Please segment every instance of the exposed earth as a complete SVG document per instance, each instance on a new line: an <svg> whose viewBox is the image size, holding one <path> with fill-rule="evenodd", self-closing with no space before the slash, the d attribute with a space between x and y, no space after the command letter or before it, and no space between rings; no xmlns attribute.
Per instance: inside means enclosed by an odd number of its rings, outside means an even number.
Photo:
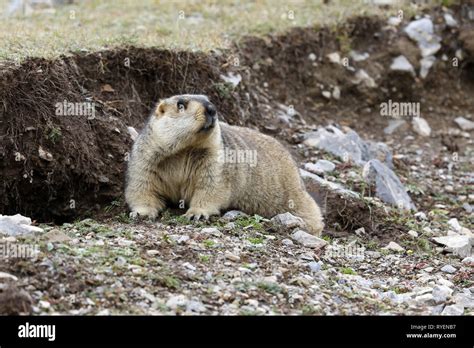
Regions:
<svg viewBox="0 0 474 348"><path fill-rule="evenodd" d="M37 246L33 258L6 257L0 265L0 313L5 314L296 314L321 315L342 314L416 314L473 315L474 300L474 260L472 256L474 189L473 141L474 101L474 22L470 15L474 8L467 5L432 9L427 17L434 26L433 41L423 46L404 29L423 18L385 19L360 16L336 28L296 28L280 36L247 37L230 49L209 54L133 47L87 54L77 54L54 60L32 58L18 66L4 61L0 66L0 178L0 214L29 216L42 232L4 233L3 244ZM185 211L167 210L158 221L130 221L123 197L124 175L132 140L128 127L141 128L153 105L161 98L180 93L206 93L217 106L221 121L253 127L284 142L301 168L319 175L317 180L306 174L306 187L324 209L326 226L322 239L300 238L301 225L257 217L214 218L210 222L193 224L179 216ZM60 115L57 103L93 103L94 115ZM411 103L419 108L419 114L383 115L382 104ZM347 143L347 149L339 153L321 145L321 133ZM400 192L382 187L386 179L402 188ZM368 169L377 171L373 181L367 177Z"/></svg>

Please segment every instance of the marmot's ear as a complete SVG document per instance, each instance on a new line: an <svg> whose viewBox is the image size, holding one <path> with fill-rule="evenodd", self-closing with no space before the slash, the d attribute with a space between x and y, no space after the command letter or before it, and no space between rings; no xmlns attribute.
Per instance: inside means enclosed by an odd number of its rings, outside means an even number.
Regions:
<svg viewBox="0 0 474 348"><path fill-rule="evenodd" d="M166 109L166 103L164 101L160 101L157 107L156 108L155 112L155 116L160 117L165 113Z"/></svg>

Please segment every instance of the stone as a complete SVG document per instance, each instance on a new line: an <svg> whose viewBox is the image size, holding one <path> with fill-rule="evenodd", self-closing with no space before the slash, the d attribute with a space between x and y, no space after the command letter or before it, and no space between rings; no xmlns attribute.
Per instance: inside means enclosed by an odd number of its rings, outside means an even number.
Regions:
<svg viewBox="0 0 474 348"><path fill-rule="evenodd" d="M468 256L470 257L467 257L462 260L462 264L467 266L470 267L474 267L474 257L472 256Z"/></svg>
<svg viewBox="0 0 474 348"><path fill-rule="evenodd" d="M425 213L423 212L418 212L414 214L414 217L418 220L424 221L427 220L427 217Z"/></svg>
<svg viewBox="0 0 474 348"><path fill-rule="evenodd" d="M397 252L404 252L405 250L405 249L395 242L391 241L388 245L382 248L382 249L387 250L389 250Z"/></svg>
<svg viewBox="0 0 474 348"><path fill-rule="evenodd" d="M369 53L366 52L360 53L356 51L352 50L349 54L350 58L356 62L364 61L370 57Z"/></svg>
<svg viewBox="0 0 474 348"><path fill-rule="evenodd" d="M416 231L410 230L407 234L414 238L418 238L418 233Z"/></svg>
<svg viewBox="0 0 474 348"><path fill-rule="evenodd" d="M444 17L445 22L447 26L453 28L458 26L458 24L457 22L450 13L444 13L443 17Z"/></svg>
<svg viewBox="0 0 474 348"><path fill-rule="evenodd" d="M360 198L360 195L356 192L347 189L337 183L331 182L318 176L318 175L311 173L303 169L300 169L300 174L302 178L306 188L310 192L318 192L322 188L335 192L345 197Z"/></svg>
<svg viewBox="0 0 474 348"><path fill-rule="evenodd" d="M334 100L339 100L341 96L341 92L340 88L336 86L336 87L333 88L332 94L332 98L336 99Z"/></svg>
<svg viewBox="0 0 474 348"><path fill-rule="evenodd" d="M286 229L292 229L298 227L304 227L305 225L304 221L300 218L295 216L288 212L285 213L276 215L270 220L274 223L285 228Z"/></svg>
<svg viewBox="0 0 474 348"><path fill-rule="evenodd" d="M324 240L308 233L302 230L298 230L291 234L291 238L295 241L306 247L313 248L318 250L326 246L328 243Z"/></svg>
<svg viewBox="0 0 474 348"><path fill-rule="evenodd" d="M187 235L181 235L175 234L172 234L168 235L169 239L174 242L178 244L184 244L191 238Z"/></svg>
<svg viewBox="0 0 474 348"><path fill-rule="evenodd" d="M1 272L0 270L0 283L3 280L10 280L17 281L18 279L17 277L11 274L5 272Z"/></svg>
<svg viewBox="0 0 474 348"><path fill-rule="evenodd" d="M432 294L435 302L438 303L442 303L446 302L446 300L452 296L453 290L446 286L440 285L436 285L433 289L433 290Z"/></svg>
<svg viewBox="0 0 474 348"><path fill-rule="evenodd" d="M234 88L235 87L241 82L242 78L242 76L238 73L230 72L226 75L220 75L220 78L227 83L231 84Z"/></svg>
<svg viewBox="0 0 474 348"><path fill-rule="evenodd" d="M407 72L411 74L413 76L415 76L415 71L413 66L412 65L405 56L401 55L395 58L394 58L390 67L391 71L398 71Z"/></svg>
<svg viewBox="0 0 474 348"><path fill-rule="evenodd" d="M376 192L376 196L386 203L396 206L401 209L408 210L414 210L416 209L414 205L401 182L394 172L376 158L367 162L363 169L363 178L367 183L375 185Z"/></svg>
<svg viewBox="0 0 474 348"><path fill-rule="evenodd" d="M458 126L460 128L465 131L469 131L474 129L474 122L467 119L463 117L457 117L454 121Z"/></svg>
<svg viewBox="0 0 474 348"><path fill-rule="evenodd" d="M314 164L310 163L306 163L304 167L306 171L307 170L316 174L322 174L334 171L335 167L336 168L335 164L330 161L326 160L319 160Z"/></svg>
<svg viewBox="0 0 474 348"><path fill-rule="evenodd" d="M54 229L44 234L44 238L49 242L66 242L71 241L71 238L65 234L65 233L60 230L56 229Z"/></svg>
<svg viewBox="0 0 474 348"><path fill-rule="evenodd" d="M315 55L317 54L311 53L308 55L308 59L314 62L315 60L316 62L317 56Z"/></svg>
<svg viewBox="0 0 474 348"><path fill-rule="evenodd" d="M240 260L240 256L234 254L228 251L226 251L225 254L226 259L228 259L234 262L239 262Z"/></svg>
<svg viewBox="0 0 474 348"><path fill-rule="evenodd" d="M329 54L328 53L327 57L331 63L337 64L341 64L341 58L339 53L338 52L334 52Z"/></svg>
<svg viewBox="0 0 474 348"><path fill-rule="evenodd" d="M52 154L45 150L40 146L39 145L38 152L39 156L41 159L51 162L49 161L53 161L53 157Z"/></svg>
<svg viewBox="0 0 474 348"><path fill-rule="evenodd" d="M377 85L375 81L365 70L361 69L359 69L355 74L353 80L352 78L352 83L359 85L359 84L364 86L368 88L375 88L378 86Z"/></svg>
<svg viewBox="0 0 474 348"><path fill-rule="evenodd" d="M433 56L427 56L429 57L425 57L420 60L420 76L422 79L426 78L430 69L436 61L436 58Z"/></svg>
<svg viewBox="0 0 474 348"><path fill-rule="evenodd" d="M174 295L170 296L165 305L171 309L175 310L180 307L185 307L188 302L188 300L186 296L179 294L181 295Z"/></svg>
<svg viewBox="0 0 474 348"><path fill-rule="evenodd" d="M394 133L397 129L401 129L402 127L407 125L407 124L405 120L390 120L388 126L384 129L384 133L388 135L390 135Z"/></svg>
<svg viewBox="0 0 474 348"><path fill-rule="evenodd" d="M429 137L431 133L431 129L429 125L425 119L421 117L413 117L412 122L413 130L418 134L424 137Z"/></svg>
<svg viewBox="0 0 474 348"><path fill-rule="evenodd" d="M127 129L128 132L132 141L135 141L139 135L139 134L134 127L128 126Z"/></svg>
<svg viewBox="0 0 474 348"><path fill-rule="evenodd" d="M327 91L322 91L322 96L327 99L330 99L331 97L331 92Z"/></svg>
<svg viewBox="0 0 474 348"><path fill-rule="evenodd" d="M35 226L31 226L32 222L30 218L18 214L11 216L4 215L0 215L0 232L9 236L20 236L30 235L36 233L40 233L44 231L43 229Z"/></svg>
<svg viewBox="0 0 474 348"><path fill-rule="evenodd" d="M433 23L431 19L427 18L423 18L411 22L405 27L404 31L413 41L417 42L419 48L423 57L431 56L435 54L441 47L440 41L441 41L439 36L435 35Z"/></svg>
<svg viewBox="0 0 474 348"><path fill-rule="evenodd" d="M233 221L241 217L247 217L248 215L240 211L236 210L230 210L223 215L222 219L229 221Z"/></svg>
<svg viewBox="0 0 474 348"><path fill-rule="evenodd" d="M459 257L463 258L471 256L472 244L469 236L461 235L454 235L450 236L446 236L436 237L432 239L437 243L446 246L445 250L459 256Z"/></svg>
<svg viewBox="0 0 474 348"><path fill-rule="evenodd" d="M456 316L462 315L464 312L464 306L459 304L453 304L455 305L450 305L445 307L441 314L443 315Z"/></svg>
<svg viewBox="0 0 474 348"><path fill-rule="evenodd" d="M161 253L159 252L161 251L157 250L149 249L151 250L147 250L146 253L149 256L155 256Z"/></svg>
<svg viewBox="0 0 474 348"><path fill-rule="evenodd" d="M310 268L311 272L313 272L315 273L320 271L322 266L320 262L317 262L313 261L308 263L308 267Z"/></svg>
<svg viewBox="0 0 474 348"><path fill-rule="evenodd" d="M456 273L456 268L451 265L446 265L442 267L441 270L443 272L451 274Z"/></svg>
<svg viewBox="0 0 474 348"><path fill-rule="evenodd" d="M368 161L372 159L378 159L386 163L389 167L393 167L392 160L392 155L387 145L383 143L362 140L357 133L351 130L345 133L336 127L332 126L318 128L317 131L305 134L303 143L308 146L324 150L340 158L345 162L350 161L359 166L363 166Z"/></svg>
<svg viewBox="0 0 474 348"><path fill-rule="evenodd" d="M453 218L447 221L448 225L456 232L459 233L462 229L462 228L457 218Z"/></svg>
<svg viewBox="0 0 474 348"><path fill-rule="evenodd" d="M202 233L207 234L209 234L218 237L222 236L222 234L217 228L213 227L209 227L207 228L202 228L201 231Z"/></svg>
<svg viewBox="0 0 474 348"><path fill-rule="evenodd" d="M293 241L289 239L283 239L281 242L283 245L290 246L294 245Z"/></svg>

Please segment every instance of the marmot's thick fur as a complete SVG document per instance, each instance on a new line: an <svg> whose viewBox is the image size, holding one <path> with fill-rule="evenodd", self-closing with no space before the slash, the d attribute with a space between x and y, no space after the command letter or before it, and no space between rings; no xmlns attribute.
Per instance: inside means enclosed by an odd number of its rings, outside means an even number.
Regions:
<svg viewBox="0 0 474 348"><path fill-rule="evenodd" d="M237 209L247 213L270 217L280 213L290 212L304 220L310 233L320 235L324 225L319 207L306 191L296 165L288 151L276 140L251 129L233 126L218 121L215 107L204 95L177 95L161 101L150 117L146 125L136 140L129 160L125 196L131 210L131 216L139 215L154 218L170 202L189 208L184 216L193 219L207 218L227 209Z"/></svg>

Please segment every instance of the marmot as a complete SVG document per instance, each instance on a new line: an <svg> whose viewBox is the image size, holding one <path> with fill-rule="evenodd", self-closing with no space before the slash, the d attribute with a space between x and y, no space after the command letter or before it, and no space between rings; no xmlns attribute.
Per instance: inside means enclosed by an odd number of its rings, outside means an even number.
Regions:
<svg viewBox="0 0 474 348"><path fill-rule="evenodd" d="M306 191L295 162L289 152L276 140L251 129L229 125L218 121L216 108L205 95L177 95L161 101L154 110L144 128L134 143L128 166L125 196L133 218L138 215L153 218L169 203L184 205L189 208L184 216L196 220L219 214L222 210L237 209L250 214L256 214L269 218L280 213L290 212L304 220L308 231L319 236L324 226L320 208Z"/></svg>

